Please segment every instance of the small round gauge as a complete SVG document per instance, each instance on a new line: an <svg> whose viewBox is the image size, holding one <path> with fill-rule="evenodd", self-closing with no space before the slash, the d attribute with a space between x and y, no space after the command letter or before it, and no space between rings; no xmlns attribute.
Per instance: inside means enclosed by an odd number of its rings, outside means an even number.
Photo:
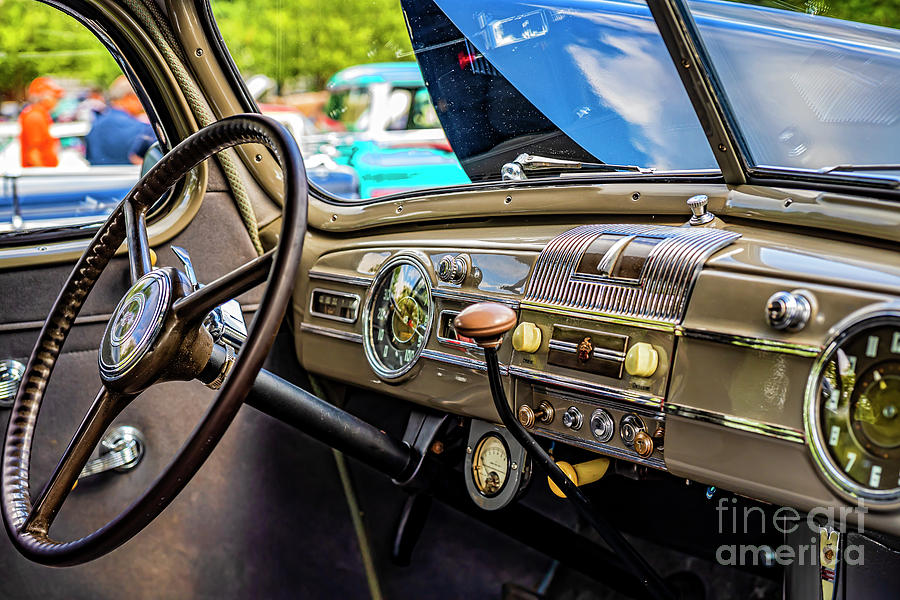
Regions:
<svg viewBox="0 0 900 600"><path fill-rule="evenodd" d="M472 459L472 475L475 486L479 493L486 497L494 497L502 491L507 482L510 468L510 459L506 443L500 436L494 433L488 433L481 438L475 448Z"/></svg>
<svg viewBox="0 0 900 600"><path fill-rule="evenodd" d="M830 343L816 364L807 393L807 434L814 456L831 484L842 494L851 498L861 498L883 505L900 503L900 313L891 313L867 318L849 326Z"/></svg>
<svg viewBox="0 0 900 600"><path fill-rule="evenodd" d="M432 309L429 279L423 267L409 257L400 257L388 261L377 275L366 304L364 319L364 344L367 357L374 371L384 379L396 379L410 370L424 347L431 327Z"/></svg>

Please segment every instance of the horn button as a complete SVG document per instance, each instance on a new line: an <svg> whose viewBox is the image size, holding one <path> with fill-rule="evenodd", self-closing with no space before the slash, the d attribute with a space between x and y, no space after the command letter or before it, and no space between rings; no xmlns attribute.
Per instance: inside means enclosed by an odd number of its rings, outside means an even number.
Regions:
<svg viewBox="0 0 900 600"><path fill-rule="evenodd" d="M99 368L102 381L111 387L122 387L116 382L123 383L129 379L129 375L136 371L135 367L153 347L163 329L168 311L172 303L172 283L168 270L158 269L150 272L139 279L129 290L116 308L107 326L101 343L99 355Z"/></svg>

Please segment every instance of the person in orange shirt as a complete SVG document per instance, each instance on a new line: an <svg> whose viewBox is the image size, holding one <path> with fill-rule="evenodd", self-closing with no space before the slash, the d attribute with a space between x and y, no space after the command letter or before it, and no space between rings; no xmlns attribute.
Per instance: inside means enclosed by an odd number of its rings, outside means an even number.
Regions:
<svg viewBox="0 0 900 600"><path fill-rule="evenodd" d="M38 77L30 83L27 93L30 104L20 113L19 118L21 129L20 139L22 167L56 167L59 163L59 141L50 134L50 127L53 121L50 113L64 93L61 87L52 79L48 77Z"/></svg>

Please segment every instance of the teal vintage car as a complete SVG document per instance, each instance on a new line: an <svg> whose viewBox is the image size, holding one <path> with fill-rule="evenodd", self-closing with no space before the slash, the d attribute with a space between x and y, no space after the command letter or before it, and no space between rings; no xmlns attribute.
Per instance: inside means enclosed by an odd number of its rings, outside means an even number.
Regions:
<svg viewBox="0 0 900 600"><path fill-rule="evenodd" d="M359 197L368 198L439 185L461 184L470 182L447 140L417 64L413 61L359 65L346 68L333 75L327 84L330 95L325 107L325 114L336 133L327 134L325 144L320 143L320 150L325 146L336 162L354 168L359 176Z"/></svg>

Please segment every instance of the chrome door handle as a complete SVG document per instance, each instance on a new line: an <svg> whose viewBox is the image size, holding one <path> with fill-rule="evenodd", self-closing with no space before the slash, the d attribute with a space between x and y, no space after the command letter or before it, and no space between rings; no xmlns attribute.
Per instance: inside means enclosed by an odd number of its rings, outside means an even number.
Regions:
<svg viewBox="0 0 900 600"><path fill-rule="evenodd" d="M127 425L120 425L111 430L100 441L100 456L86 464L79 476L79 480L108 471L115 470L121 472L130 470L137 466L144 454L145 446L143 435L138 429Z"/></svg>

